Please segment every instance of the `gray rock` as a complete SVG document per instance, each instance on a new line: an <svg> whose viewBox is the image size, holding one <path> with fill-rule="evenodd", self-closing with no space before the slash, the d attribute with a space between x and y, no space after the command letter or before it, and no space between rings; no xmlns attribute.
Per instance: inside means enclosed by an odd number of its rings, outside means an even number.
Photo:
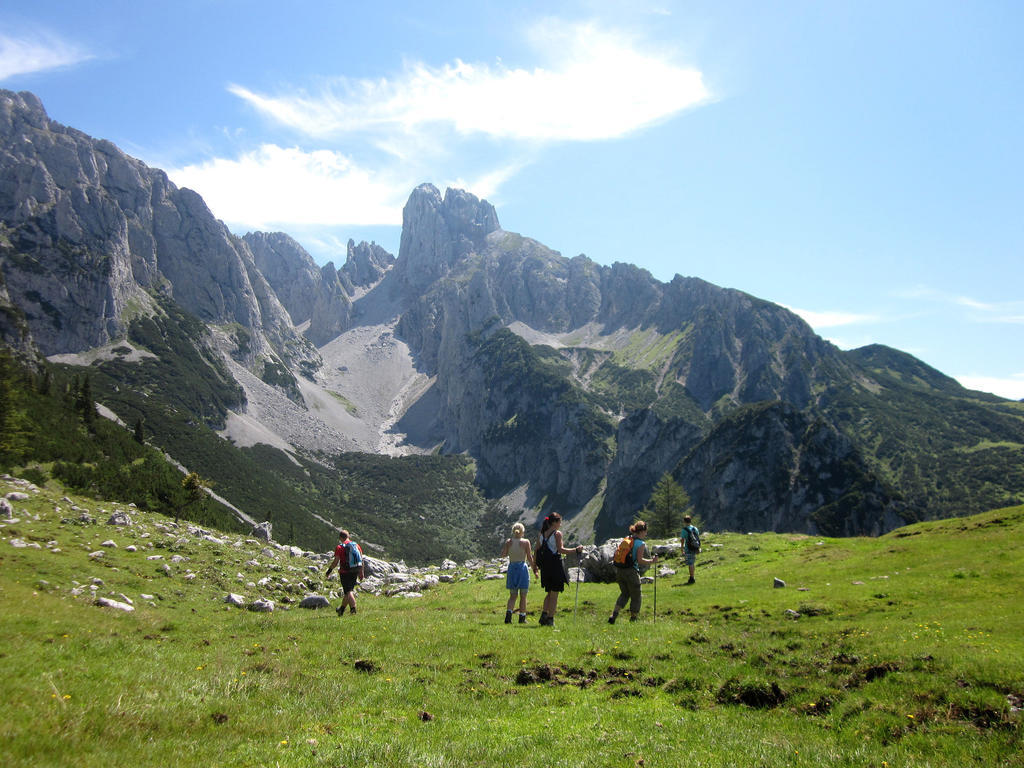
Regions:
<svg viewBox="0 0 1024 768"><path fill-rule="evenodd" d="M269 521L264 521L253 527L252 531L252 535L255 539L267 542L272 541L272 523Z"/></svg>
<svg viewBox="0 0 1024 768"><path fill-rule="evenodd" d="M132 612L135 610L134 606L127 603L103 597L100 597L95 599L95 605L102 607L107 607L126 612Z"/></svg>
<svg viewBox="0 0 1024 768"><path fill-rule="evenodd" d="M107 524L117 526L131 526L132 521L128 514L122 511L117 511L108 519Z"/></svg>
<svg viewBox="0 0 1024 768"><path fill-rule="evenodd" d="M299 602L299 608L316 609L330 607L330 603L328 599L321 595L307 595Z"/></svg>
<svg viewBox="0 0 1024 768"><path fill-rule="evenodd" d="M234 593L230 593L224 598L224 602L228 604L240 607L245 605L245 600L244 596Z"/></svg>
<svg viewBox="0 0 1024 768"><path fill-rule="evenodd" d="M799 619L802 615L800 613L792 609L786 609L785 614L787 618L795 619Z"/></svg>
<svg viewBox="0 0 1024 768"><path fill-rule="evenodd" d="M773 587L776 588L786 588L786 582L776 577L774 578Z"/></svg>
<svg viewBox="0 0 1024 768"><path fill-rule="evenodd" d="M255 612L272 613L275 609L275 603L272 601L264 599L260 599L253 602L249 605L249 610Z"/></svg>

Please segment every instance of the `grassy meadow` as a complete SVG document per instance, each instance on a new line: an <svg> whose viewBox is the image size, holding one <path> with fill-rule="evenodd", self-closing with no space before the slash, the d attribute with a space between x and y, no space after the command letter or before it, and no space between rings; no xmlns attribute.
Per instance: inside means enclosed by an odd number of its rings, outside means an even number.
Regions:
<svg viewBox="0 0 1024 768"><path fill-rule="evenodd" d="M303 557L267 556L263 544L226 533L213 543L158 515L45 489L13 504L15 516L0 527L0 756L5 766L615 766L1024 766L1020 707L1024 702L1024 507L911 526L876 539L832 539L774 534L707 533L694 587L685 585L685 567L674 557L661 563L680 572L657 578L657 617L654 584L647 585L641 622L606 623L617 587L587 582L564 592L554 628L537 626L541 593L533 587L528 624L503 625L504 581L483 579L485 571L460 568L458 581L429 589L418 598L360 596L357 616L297 608L259 614L224 604L228 592L260 597L249 581L323 579ZM133 613L95 606L95 596L134 601ZM132 527L106 525L114 510L128 511ZM25 488L0 480L0 495ZM83 508L97 521L81 523Z"/></svg>

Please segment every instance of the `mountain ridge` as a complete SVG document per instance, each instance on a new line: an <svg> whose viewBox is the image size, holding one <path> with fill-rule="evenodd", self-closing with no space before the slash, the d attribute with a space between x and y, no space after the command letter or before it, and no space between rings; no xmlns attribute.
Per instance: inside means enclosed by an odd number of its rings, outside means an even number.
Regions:
<svg viewBox="0 0 1024 768"><path fill-rule="evenodd" d="M8 286L11 312L48 356L128 343L152 356L158 333L194 335L200 367L190 373L215 383L223 375L204 349L218 349L240 394L194 414L242 446L266 443L293 456L323 462L338 452L469 455L479 487L491 498L503 498L527 522L555 510L572 519L589 509L584 537L603 539L616 533L648 504L654 483L667 472L684 485L706 524L754 530L785 529L846 534L883 532L905 521L1021 502L1024 477L1013 468L1024 446L1024 417L1014 403L968 391L914 357L879 345L844 353L816 335L799 316L768 301L680 274L664 284L631 263L600 266L582 254L569 259L530 238L503 230L493 205L466 192L420 184L404 207L401 246L397 258L374 244L348 242L343 267L320 266L286 233L231 234L198 197L106 143L50 121L35 96L0 91L0 270ZM93 359L114 389L158 363L121 353ZM159 408L156 378L132 409ZM1009 469L993 481L984 465L989 459ZM8 324L4 338L16 341L18 324Z"/></svg>

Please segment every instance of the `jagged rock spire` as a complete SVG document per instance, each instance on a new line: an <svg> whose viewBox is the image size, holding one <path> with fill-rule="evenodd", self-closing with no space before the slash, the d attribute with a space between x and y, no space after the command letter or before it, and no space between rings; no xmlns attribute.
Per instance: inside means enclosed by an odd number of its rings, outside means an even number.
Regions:
<svg viewBox="0 0 1024 768"><path fill-rule="evenodd" d="M431 184L422 184L413 191L403 211L403 228L396 272L406 287L419 291L449 272L456 261L470 254L482 251L487 235L500 229L496 211L490 203L462 190L448 189L442 199L439 190Z"/></svg>

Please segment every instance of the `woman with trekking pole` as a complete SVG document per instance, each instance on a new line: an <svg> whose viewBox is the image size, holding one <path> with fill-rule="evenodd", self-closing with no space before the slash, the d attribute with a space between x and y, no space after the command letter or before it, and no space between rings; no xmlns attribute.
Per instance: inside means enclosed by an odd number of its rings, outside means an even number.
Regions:
<svg viewBox="0 0 1024 768"><path fill-rule="evenodd" d="M535 558L540 570L541 584L546 593L540 623L542 625L553 626L558 599L567 582L561 555L575 552L579 558L583 550L582 545L572 548L564 548L560 527L563 519L557 512L545 517L542 525L540 541Z"/></svg>
<svg viewBox="0 0 1024 768"><path fill-rule="evenodd" d="M629 602L630 621L636 621L639 616L642 599L640 576L640 566L657 562L657 555L648 558L646 544L642 537L647 534L647 524L642 520L638 520L629 528L629 535L619 547L623 552L622 558L617 551L614 561L616 568L616 578L620 591L612 613L608 620L609 624L614 624L621 609Z"/></svg>

